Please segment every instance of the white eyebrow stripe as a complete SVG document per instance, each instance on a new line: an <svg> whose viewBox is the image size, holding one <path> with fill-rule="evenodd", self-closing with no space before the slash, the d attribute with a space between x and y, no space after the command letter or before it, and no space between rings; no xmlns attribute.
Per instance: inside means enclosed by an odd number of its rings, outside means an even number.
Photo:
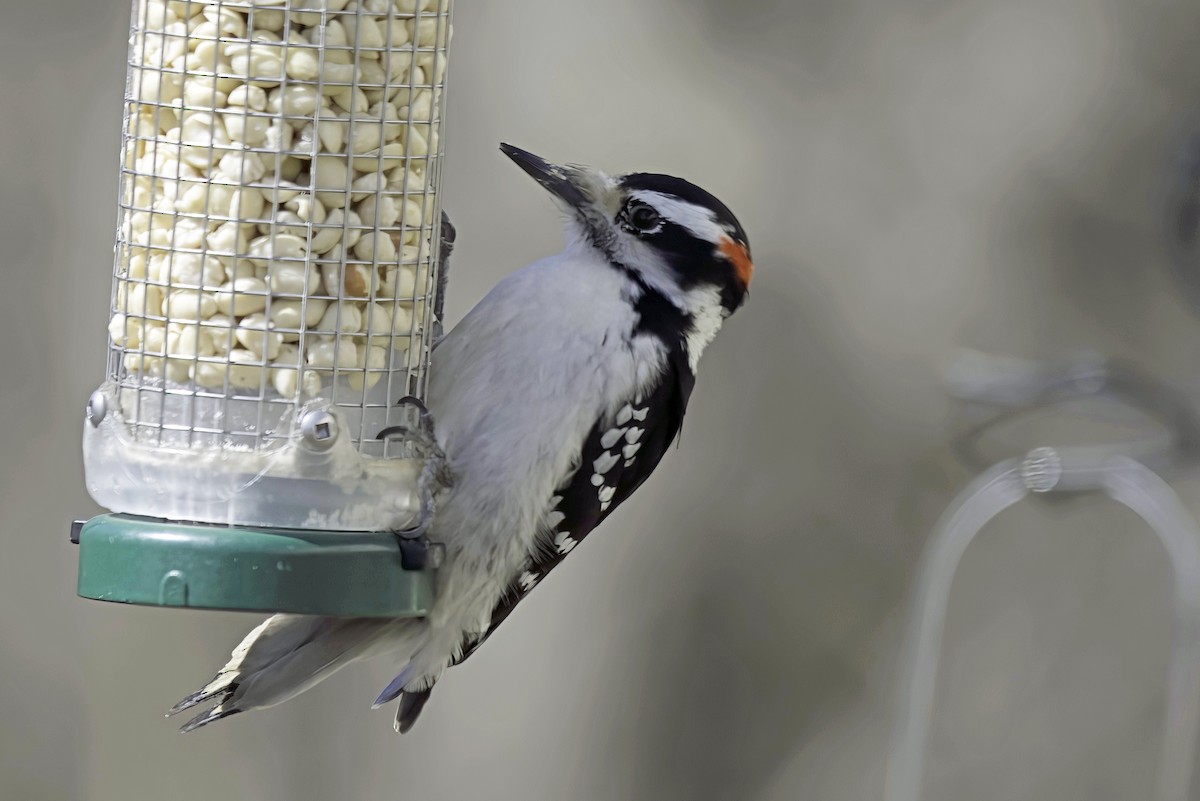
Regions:
<svg viewBox="0 0 1200 801"><path fill-rule="evenodd" d="M679 199L673 196L647 190L638 190L630 193L630 197L646 203L656 209L663 218L686 229L698 238L717 244L728 235L725 230L717 221L714 214L711 210Z"/></svg>

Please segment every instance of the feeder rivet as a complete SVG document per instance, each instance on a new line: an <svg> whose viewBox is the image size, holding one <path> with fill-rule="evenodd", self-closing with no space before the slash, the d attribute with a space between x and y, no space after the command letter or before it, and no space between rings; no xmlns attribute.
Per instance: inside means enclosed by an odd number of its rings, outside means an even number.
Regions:
<svg viewBox="0 0 1200 801"><path fill-rule="evenodd" d="M302 436L308 445L320 450L326 450L332 447L338 437L338 427L336 418L327 411L320 410L306 413L302 418L300 424Z"/></svg>
<svg viewBox="0 0 1200 801"><path fill-rule="evenodd" d="M107 415L107 399L103 392L98 390L90 396L86 409L86 418L94 427L98 427Z"/></svg>
<svg viewBox="0 0 1200 801"><path fill-rule="evenodd" d="M1054 448L1042 447L1030 451L1021 465L1020 472L1022 480L1027 488L1033 492L1044 493L1052 491L1058 484L1061 479L1063 472L1062 460L1059 454Z"/></svg>

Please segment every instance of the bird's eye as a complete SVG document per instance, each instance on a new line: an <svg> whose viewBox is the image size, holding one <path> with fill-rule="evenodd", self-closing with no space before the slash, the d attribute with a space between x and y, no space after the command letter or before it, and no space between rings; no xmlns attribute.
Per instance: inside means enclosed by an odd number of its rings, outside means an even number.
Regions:
<svg viewBox="0 0 1200 801"><path fill-rule="evenodd" d="M626 211L626 218L631 228L637 231L644 232L653 230L659 225L661 218L657 211L649 205L639 203L630 205Z"/></svg>

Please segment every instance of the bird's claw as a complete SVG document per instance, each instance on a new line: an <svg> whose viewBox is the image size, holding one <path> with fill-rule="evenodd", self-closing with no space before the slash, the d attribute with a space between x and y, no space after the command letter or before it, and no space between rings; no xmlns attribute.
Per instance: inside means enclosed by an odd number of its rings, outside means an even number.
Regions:
<svg viewBox="0 0 1200 801"><path fill-rule="evenodd" d="M403 440L414 452L415 456L426 460L435 459L445 462L445 454L437 443L434 420L428 409L420 399L414 396L406 396L397 402L397 407L409 407L415 411L416 425L396 425L383 430L376 437L380 440L389 440L396 439Z"/></svg>
<svg viewBox="0 0 1200 801"><path fill-rule="evenodd" d="M414 396L408 396L398 401L397 405L411 407L416 410L416 422L414 426L394 426L379 433L378 438L384 440L396 438L405 440L423 464L418 481L418 492L420 499L420 515L413 525L396 531L396 536L406 543L423 539L435 516L437 496L440 490L450 487L452 478L444 451L437 442L433 417L423 402Z"/></svg>

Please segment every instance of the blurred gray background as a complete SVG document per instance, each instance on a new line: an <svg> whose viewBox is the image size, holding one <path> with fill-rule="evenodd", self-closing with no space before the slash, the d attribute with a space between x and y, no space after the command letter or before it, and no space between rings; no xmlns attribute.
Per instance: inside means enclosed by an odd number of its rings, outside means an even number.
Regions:
<svg viewBox="0 0 1200 801"><path fill-rule="evenodd" d="M448 311L454 321L504 274L558 247L557 216L548 198L496 151L502 139L555 159L689 176L728 202L749 230L758 269L751 300L706 355L680 451L469 663L447 675L414 733L399 739L369 701L395 671L385 663L351 669L289 704L180 738L161 712L208 677L258 617L125 608L77 600L68 521L99 511L83 492L80 447L83 401L102 380L127 9L124 0L5 0L0 33L0 382L0 517L0 797L17 801L436 799L879 799L901 626L920 549L939 513L970 477L946 447L953 410L938 373L959 345L1044 359L1095 347L1196 387L1198 322L1168 275L1163 190L1200 101L1199 7L1195 2L1070 0L965 1L629 0L458 1L445 201L461 232ZM968 554L954 592L928 772L928 799L1131 799L1149 797L1156 765L1169 633L1169 567L1151 534L1122 509L1097 498L1061 505L1025 504L997 521ZM1200 481L1175 481L1189 506L1200 513Z"/></svg>

